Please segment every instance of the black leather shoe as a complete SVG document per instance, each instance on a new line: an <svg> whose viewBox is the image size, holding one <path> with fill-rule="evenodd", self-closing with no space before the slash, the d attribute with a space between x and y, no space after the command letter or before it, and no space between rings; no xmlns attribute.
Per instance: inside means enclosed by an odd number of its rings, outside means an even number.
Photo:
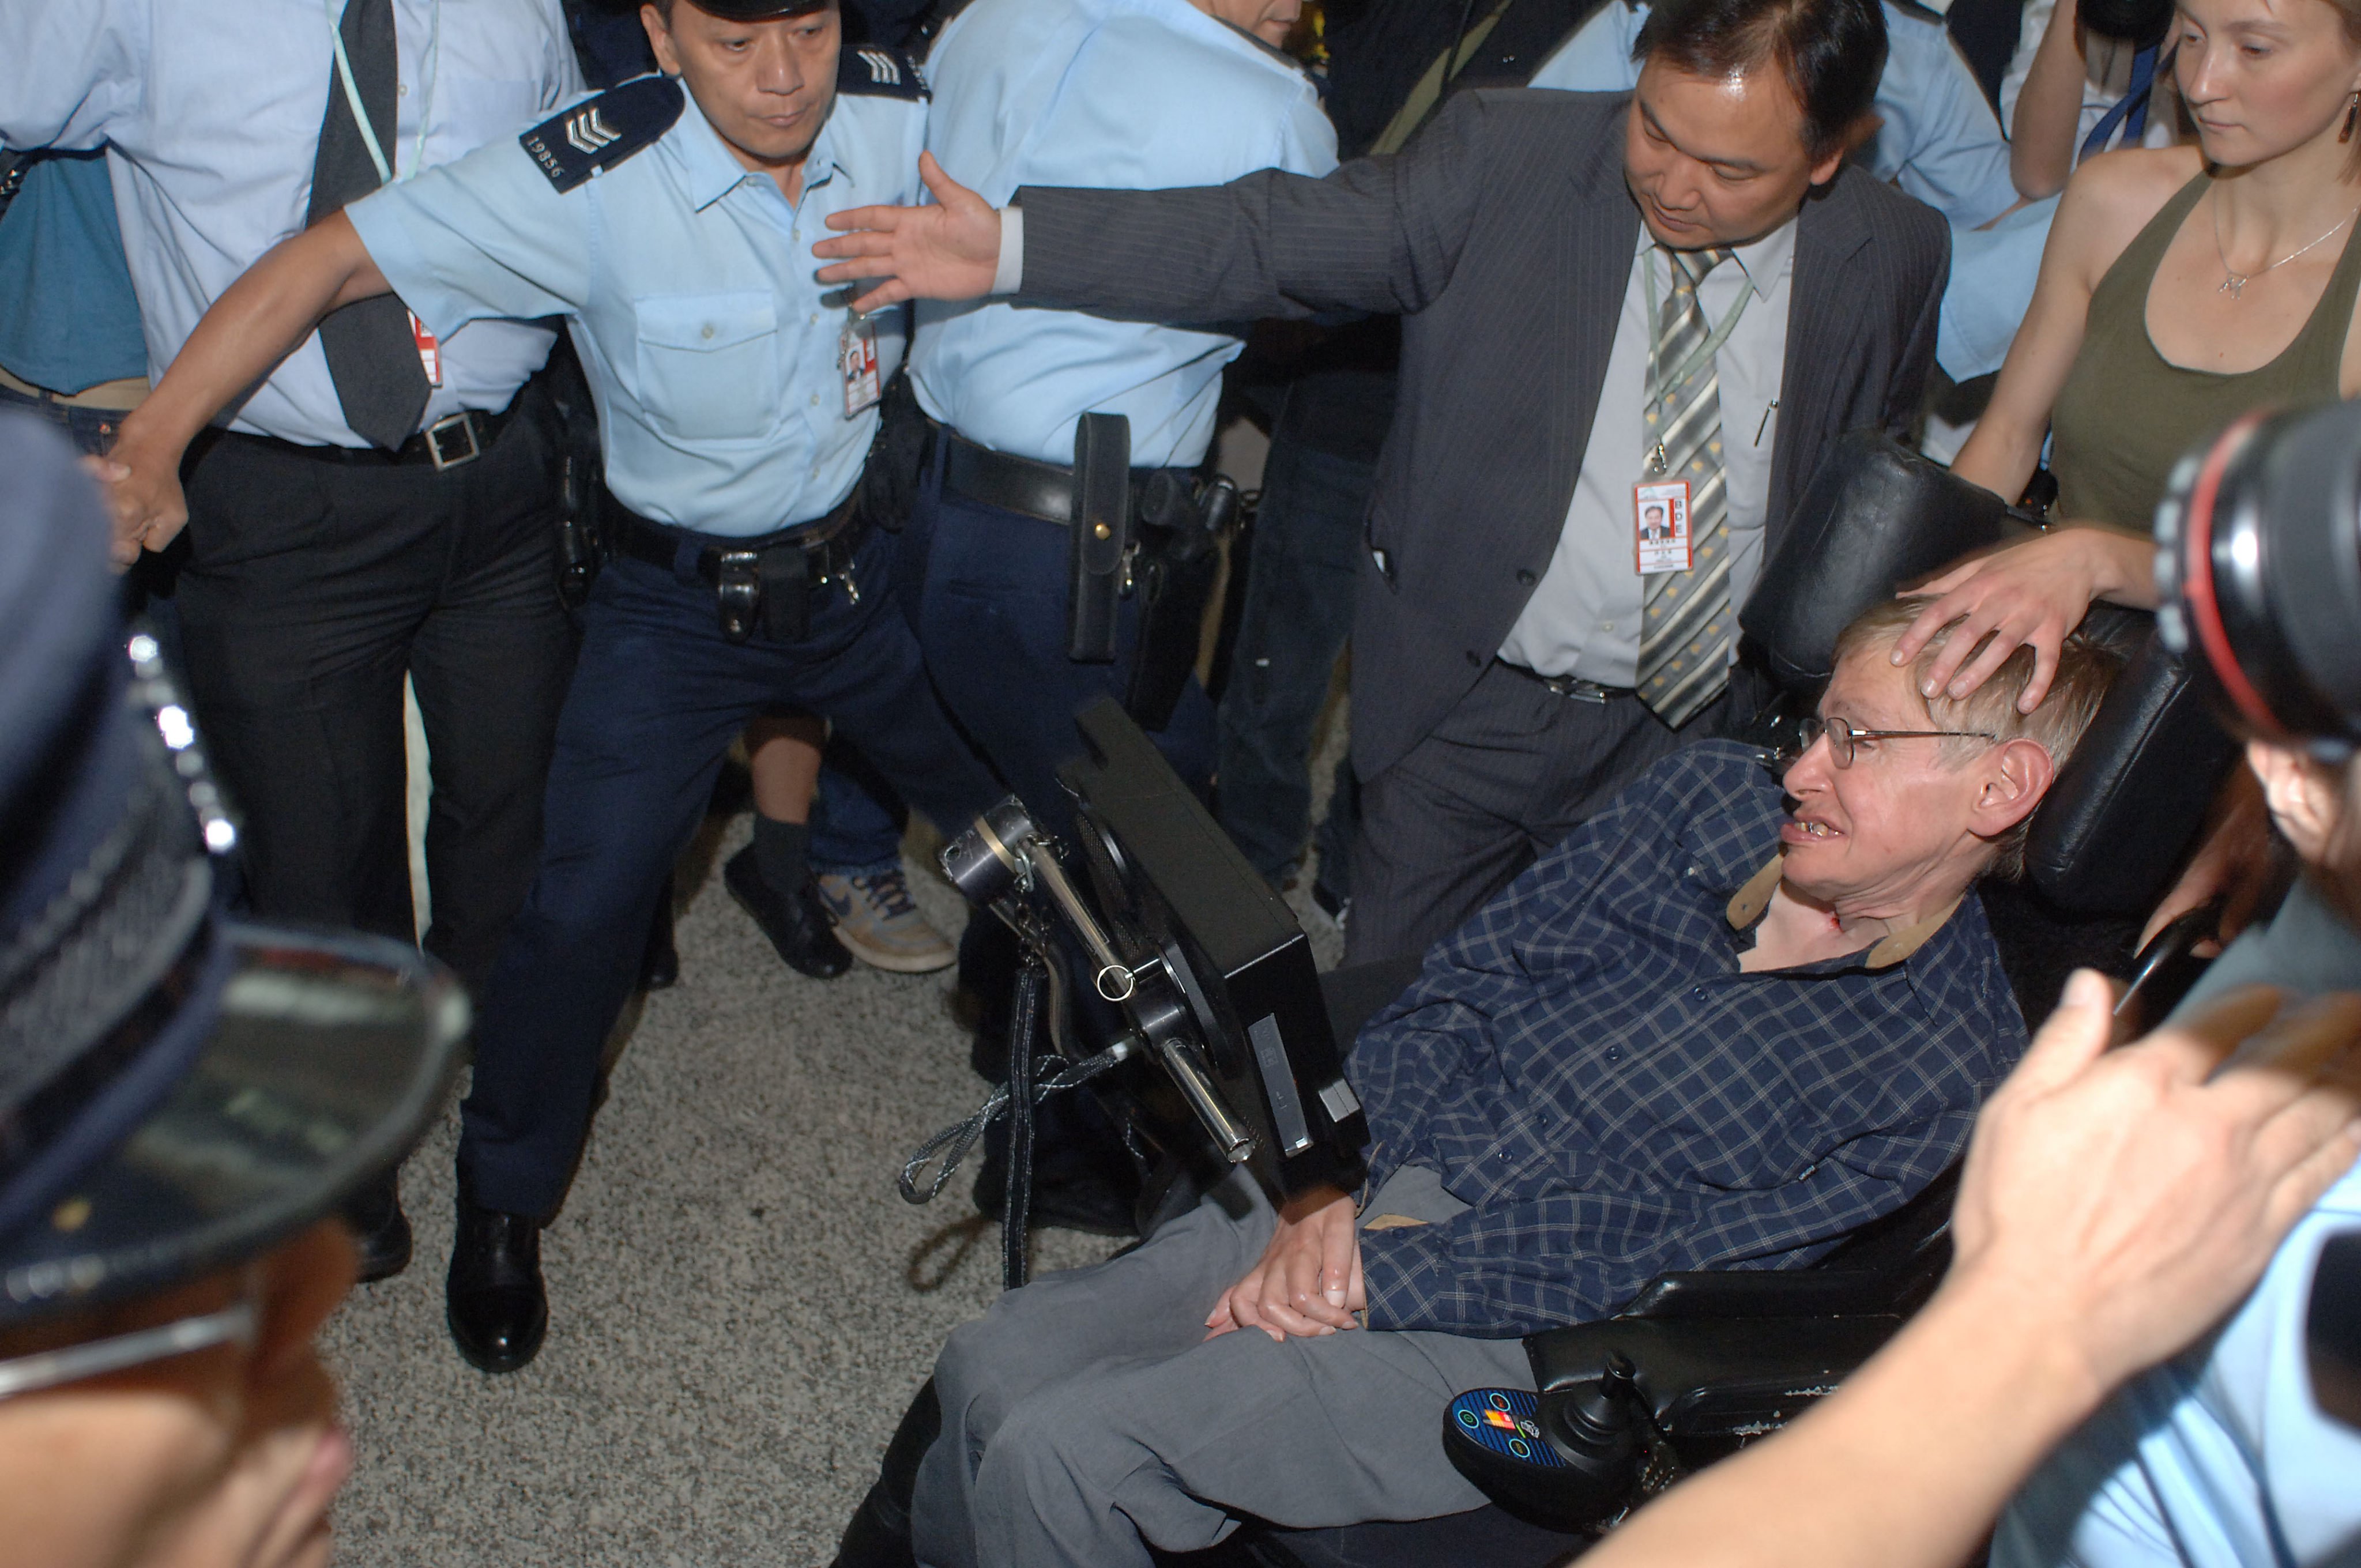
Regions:
<svg viewBox="0 0 2361 1568"><path fill-rule="evenodd" d="M724 866L724 886L767 937L782 959L791 968L808 977L824 980L840 977L852 966L852 956L837 938L817 889L808 879L791 894L781 894L763 880L751 845L732 857Z"/></svg>
<svg viewBox="0 0 2361 1568"><path fill-rule="evenodd" d="M478 1206L463 1192L457 1202L457 1227L446 1285L446 1321L462 1357L484 1373L503 1374L522 1369L534 1358L544 1340L548 1317L545 1292L539 1265L539 1224L530 1219Z"/></svg>
<svg viewBox="0 0 2361 1568"><path fill-rule="evenodd" d="M413 1248L412 1230L400 1204L397 1172L355 1195L345 1206L344 1216L354 1234L358 1254L357 1283L372 1283L399 1275L410 1265Z"/></svg>

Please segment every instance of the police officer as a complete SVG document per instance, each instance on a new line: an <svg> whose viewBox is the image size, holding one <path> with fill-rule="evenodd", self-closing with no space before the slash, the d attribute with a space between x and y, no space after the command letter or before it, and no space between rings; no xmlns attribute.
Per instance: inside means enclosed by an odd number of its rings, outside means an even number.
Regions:
<svg viewBox="0 0 2361 1568"><path fill-rule="evenodd" d="M627 995L660 883L699 818L728 742L759 709L784 703L827 716L939 825L961 824L998 793L933 700L906 619L889 608L886 548L858 506L879 390L899 356L895 322L858 319L815 281L807 249L830 212L914 194L925 91L906 59L872 46L842 53L835 0L657 0L642 10L662 71L595 96L522 135L377 195L277 248L221 299L118 445L117 527L131 538L171 530L179 514L173 466L189 434L332 305L392 289L437 333L483 316L568 315L600 409L612 552L586 607L584 650L560 721L541 871L484 995L459 1154L459 1226L446 1289L449 1324L464 1356L489 1372L520 1368L536 1354L547 1324L537 1233L558 1207L589 1119L602 1043Z"/></svg>
<svg viewBox="0 0 2361 1568"><path fill-rule="evenodd" d="M426 338L392 300L340 315L268 370L191 452L188 491L193 521L175 555L183 666L214 761L246 818L238 861L250 913L417 938L406 831L403 679L412 677L434 765L425 856L433 901L423 946L480 987L533 876L550 747L574 652L574 631L551 589L559 492L557 421L540 372L555 341L546 325L499 320ZM555 0L445 5L440 0L104 0L63 10L42 0L0 0L0 138L14 147L104 148L150 375L170 361L210 302L272 245L357 194L511 136L581 91ZM390 1178L358 1201L366 1279L405 1266L412 1243ZM45 302L10 294L6 312L38 313ZM120 565L139 559L137 540L117 542Z"/></svg>
<svg viewBox="0 0 2361 1568"><path fill-rule="evenodd" d="M922 488L912 533L927 562L917 620L929 669L946 703L1041 823L1062 834L1071 819L1054 769L1079 749L1072 715L1097 695L1129 696L1140 598L1123 598L1111 573L1100 579L1112 616L1104 647L1075 654L1071 583L1077 422L1086 412L1125 417L1134 497L1162 474L1168 494L1187 494L1211 438L1223 367L1241 351L1236 335L983 302L968 306L921 305L911 361L917 402L942 428L934 472ZM927 146L944 171L1004 201L1021 182L1146 189L1221 180L1271 165L1316 175L1334 166L1334 137L1305 74L1275 47L1296 16L1296 0L977 0L948 25L928 59L934 102ZM1118 1234L1129 1230L1129 1199L1062 1169L1046 1137L1038 1217ZM1212 772L1212 707L1191 676L1169 711L1143 720L1182 777L1202 787ZM996 932L972 922L961 953L961 979L986 1005L978 1065L993 1064L1011 956L993 950ZM990 1158L977 1188L980 1202L1001 1190ZM1194 664L1192 623L1176 661Z"/></svg>

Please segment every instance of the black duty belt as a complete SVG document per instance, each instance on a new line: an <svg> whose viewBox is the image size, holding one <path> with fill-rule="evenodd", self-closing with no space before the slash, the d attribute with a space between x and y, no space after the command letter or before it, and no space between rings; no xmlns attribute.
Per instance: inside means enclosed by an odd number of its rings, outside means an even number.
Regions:
<svg viewBox="0 0 2361 1568"><path fill-rule="evenodd" d="M1570 675L1544 675L1527 667L1502 659L1495 661L1500 668L1542 686L1554 695L1568 699L1603 705L1610 700L1636 696L1632 687L1612 686Z"/></svg>
<svg viewBox="0 0 2361 1568"><path fill-rule="evenodd" d="M859 506L860 488L822 518L760 536L731 540L687 531L644 517L626 507L601 488L601 514L605 537L612 551L672 572L686 545L697 577L715 589L720 628L730 641L743 641L759 627L773 641L797 641L807 636L811 601L832 584L842 584L849 603L858 605L861 596L852 559L866 532Z"/></svg>
<svg viewBox="0 0 2361 1568"><path fill-rule="evenodd" d="M1072 467L994 452L949 431L942 476L945 488L962 499L1016 512L1061 526L1069 526L1073 513L1073 472ZM1145 487L1160 476L1170 476L1178 494L1185 496L1194 491L1194 471L1189 468L1134 468L1130 470L1136 506Z"/></svg>
<svg viewBox="0 0 2361 1568"><path fill-rule="evenodd" d="M467 464L489 453L527 399L522 391L505 410L496 412L467 410L442 418L395 449L302 444L236 431L225 433L226 437L310 460L346 466L377 467L430 466L438 472Z"/></svg>

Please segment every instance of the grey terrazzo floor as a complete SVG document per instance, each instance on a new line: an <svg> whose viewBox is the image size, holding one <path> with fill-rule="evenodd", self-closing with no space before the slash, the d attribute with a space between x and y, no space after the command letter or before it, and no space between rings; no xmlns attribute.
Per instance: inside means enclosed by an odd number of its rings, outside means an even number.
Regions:
<svg viewBox="0 0 2361 1568"><path fill-rule="evenodd" d="M911 1146L972 1110L983 1089L945 1007L944 977L898 977L864 969L824 984L788 972L719 885L719 863L749 832L744 815L716 825L685 867L680 985L650 1000L636 1022L566 1211L544 1241L554 1325L543 1355L522 1374L488 1378L460 1362L441 1322L456 1113L447 1113L407 1168L404 1194L418 1234L418 1257L405 1276L359 1290L327 1327L323 1343L345 1387L359 1465L338 1507L339 1563L363 1568L478 1564L669 1568L826 1563L900 1412L950 1329L983 1310L997 1291L999 1234L969 1203L965 1174L926 1209L904 1204L893 1179ZM1095 1262L1114 1243L1052 1231L1037 1239L1038 1269ZM913 877L922 905L949 931L964 917L957 894L931 875ZM1327 964L1341 945L1332 926L1306 919Z"/></svg>

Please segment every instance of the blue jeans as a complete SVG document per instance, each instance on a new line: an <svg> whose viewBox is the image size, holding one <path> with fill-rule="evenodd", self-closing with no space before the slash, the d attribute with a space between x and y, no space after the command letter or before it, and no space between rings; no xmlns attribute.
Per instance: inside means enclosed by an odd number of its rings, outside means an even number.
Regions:
<svg viewBox="0 0 2361 1568"><path fill-rule="evenodd" d="M478 1012L474 1083L464 1107L459 1164L484 1206L544 1219L555 1212L588 1124L602 1045L633 984L655 903L671 866L702 817L725 751L751 717L772 707L793 706L828 718L939 825L962 824L998 796L994 782L956 733L928 687L915 639L889 596L890 546L873 535L855 557L863 597L857 607L834 588L814 601L809 636L798 642L727 642L717 627L712 589L697 578L623 557L604 568L584 611L584 646L557 726L539 873L490 977Z"/></svg>
<svg viewBox="0 0 2361 1568"><path fill-rule="evenodd" d="M1337 660L1349 636L1362 551L1362 527L1375 477L1375 466L1310 448L1281 433L1268 456L1235 647L1218 718L1219 817L1255 868L1275 881L1299 864L1310 828L1310 744ZM1349 762L1338 767L1337 789L1321 833L1321 881L1342 894L1354 815Z"/></svg>

